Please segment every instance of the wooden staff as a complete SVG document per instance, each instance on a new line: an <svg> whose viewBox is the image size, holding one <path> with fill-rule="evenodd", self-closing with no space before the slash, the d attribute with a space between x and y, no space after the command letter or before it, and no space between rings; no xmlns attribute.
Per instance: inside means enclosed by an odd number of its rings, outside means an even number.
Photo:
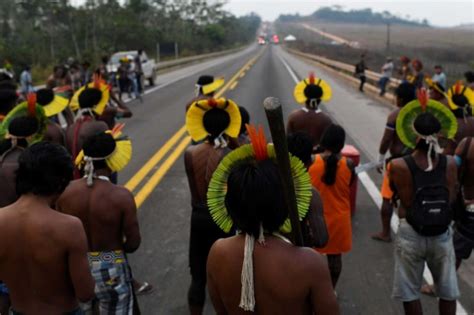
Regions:
<svg viewBox="0 0 474 315"><path fill-rule="evenodd" d="M296 197L293 179L291 172L290 162L282 110L281 104L278 98L269 97L264 100L264 107L269 125L274 146L277 160L278 167L283 186L284 200L289 211L290 222L291 221L293 241L296 246L304 246L303 241L299 217L297 207Z"/></svg>

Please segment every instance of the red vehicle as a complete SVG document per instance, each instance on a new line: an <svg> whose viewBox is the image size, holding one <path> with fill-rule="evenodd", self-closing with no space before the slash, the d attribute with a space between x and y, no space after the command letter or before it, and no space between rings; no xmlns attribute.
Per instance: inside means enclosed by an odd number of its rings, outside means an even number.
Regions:
<svg viewBox="0 0 474 315"><path fill-rule="evenodd" d="M272 43L275 44L279 44L280 41L278 35L277 36L276 34L272 36Z"/></svg>

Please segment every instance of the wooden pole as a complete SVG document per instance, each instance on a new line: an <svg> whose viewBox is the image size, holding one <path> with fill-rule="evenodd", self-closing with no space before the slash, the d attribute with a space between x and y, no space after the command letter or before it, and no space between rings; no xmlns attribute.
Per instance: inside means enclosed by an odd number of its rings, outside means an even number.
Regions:
<svg viewBox="0 0 474 315"><path fill-rule="evenodd" d="M303 241L297 207L295 190L291 170L285 130L282 109L279 99L273 97L269 97L264 100L264 107L269 125L276 154L278 167L284 190L284 199L288 209L292 228L293 243L297 246L304 246Z"/></svg>

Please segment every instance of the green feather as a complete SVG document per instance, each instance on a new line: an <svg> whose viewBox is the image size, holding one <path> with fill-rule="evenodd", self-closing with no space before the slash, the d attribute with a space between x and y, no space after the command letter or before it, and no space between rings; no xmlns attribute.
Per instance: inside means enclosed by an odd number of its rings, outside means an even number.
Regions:
<svg viewBox="0 0 474 315"><path fill-rule="evenodd" d="M28 106L27 102L23 102L15 107L8 113L3 122L0 126L0 139L4 139L8 132L9 125L14 118L20 117L29 115ZM35 107L35 112L36 110L35 116L38 120L39 126L39 130L33 138L30 144L42 141L47 128L48 119L43 108L38 103Z"/></svg>

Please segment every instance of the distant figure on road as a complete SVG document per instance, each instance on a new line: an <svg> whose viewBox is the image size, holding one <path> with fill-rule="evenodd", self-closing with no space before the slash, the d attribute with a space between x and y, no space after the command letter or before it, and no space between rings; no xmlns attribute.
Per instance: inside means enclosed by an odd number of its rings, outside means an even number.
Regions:
<svg viewBox="0 0 474 315"><path fill-rule="evenodd" d="M353 161L340 155L345 143L345 132L343 128L337 125L331 125L325 131L322 137L321 142L322 153L315 156L315 160L309 169L312 185L321 195L324 211L324 216L329 236L328 244L322 248L318 248L317 251L327 255L328 264L331 276L332 284L335 290L342 268L342 254L350 251L352 247L352 231L350 197L350 187L355 176Z"/></svg>
<svg viewBox="0 0 474 315"><path fill-rule="evenodd" d="M87 240L81 221L74 217L60 213L51 208L70 181L73 168L71 158L65 149L59 145L43 142L31 146L20 156L16 184L20 199L13 204L0 210L0 277L9 288L12 305L11 314L83 314L79 307L79 302L87 302L94 297L94 282L89 270L87 258Z"/></svg>
<svg viewBox="0 0 474 315"><path fill-rule="evenodd" d="M20 75L20 92L24 99L26 100L28 94L34 92L34 90L30 66L25 66L25 68L24 69Z"/></svg>
<svg viewBox="0 0 474 315"><path fill-rule="evenodd" d="M50 75L48 79L46 84L46 88L53 89L60 87L70 86L71 90L72 88L72 83L71 78L66 67L63 65L58 65L54 67L53 74Z"/></svg>
<svg viewBox="0 0 474 315"><path fill-rule="evenodd" d="M332 124L332 120L327 114L323 113L319 107L322 101L330 101L332 94L331 88L328 83L319 78L317 78L311 73L308 78L298 83L294 90L294 96L297 103L304 105L304 107L298 110L293 111L289 116L287 124L287 134L295 133L299 131L307 133L311 137L314 151L315 153L321 137L325 129Z"/></svg>
<svg viewBox="0 0 474 315"><path fill-rule="evenodd" d="M360 81L359 90L360 92L364 92L363 88L366 81L366 79L365 70L369 68L366 67L365 60L365 55L361 53L360 60L355 66L355 75Z"/></svg>
<svg viewBox="0 0 474 315"><path fill-rule="evenodd" d="M433 81L439 83L446 91L447 87L447 80L446 75L443 71L443 69L441 65L435 65L434 68L435 73L432 77L432 79Z"/></svg>
<svg viewBox="0 0 474 315"><path fill-rule="evenodd" d="M399 69L399 75L400 73L402 83L406 82L410 83L411 81L412 74L412 70L410 65L411 59L405 56L401 56L403 57L400 57L401 66Z"/></svg>
<svg viewBox="0 0 474 315"><path fill-rule="evenodd" d="M412 62L413 71L413 75L411 79L411 83L415 86L416 89L423 88L424 84L425 75L423 71L423 64L420 60L416 59L415 58Z"/></svg>
<svg viewBox="0 0 474 315"><path fill-rule="evenodd" d="M133 63L134 61L134 66L135 76L137 83L138 93L140 93L140 94L144 92L143 81L143 72L142 61L141 57L143 53L143 49L139 49L141 50L138 50L137 54L134 58Z"/></svg>
<svg viewBox="0 0 474 315"><path fill-rule="evenodd" d="M383 136L380 143L378 160L386 165L391 159L401 157L410 153L410 149L405 146L400 140L396 131L396 120L401 109L416 98L414 86L407 82L399 84L395 91L397 109L393 111L389 114ZM382 231L371 236L373 239L386 242L391 242L391 232L390 224L393 212L392 197L393 199L393 192L389 184L388 172L384 171L384 177L381 189L381 195L383 199L381 211ZM386 157L387 152L390 152L390 157ZM383 167L378 170L382 172Z"/></svg>
<svg viewBox="0 0 474 315"><path fill-rule="evenodd" d="M424 79L429 89L429 98L437 101L443 104L448 108L449 108L447 96L446 98L446 92L445 88L443 88L439 82L436 82L431 78L428 77Z"/></svg>
<svg viewBox="0 0 474 315"><path fill-rule="evenodd" d="M223 86L225 82L223 78L215 78L210 75L201 75L198 79L195 85L195 96L192 101L189 102L186 106L186 112L190 108L193 103L200 100L203 100L212 98L219 88Z"/></svg>
<svg viewBox="0 0 474 315"><path fill-rule="evenodd" d="M382 76L381 77L379 81L380 92L379 94L380 96L384 96L386 92L386 87L389 82L391 77L392 77L393 73L394 66L393 61L391 57L387 57L386 59L386 63L382 66L381 71Z"/></svg>
<svg viewBox="0 0 474 315"><path fill-rule="evenodd" d="M327 265L322 255L309 248L297 247L279 233L289 214L283 198L284 193L279 173L274 158L269 157L266 141L262 134L251 132L251 147L240 148L224 158L226 167L220 165L216 172L220 179L212 182L213 191L209 191L209 204L214 204L213 210L216 223L224 230L232 226L239 231L238 235L216 241L212 247L207 263L209 292L216 314L243 314L249 312L257 314L339 314L338 304L332 287ZM297 163L302 167L301 161L293 160L292 167ZM300 176L295 174L294 181ZM310 193L310 186L305 193Z"/></svg>
<svg viewBox="0 0 474 315"><path fill-rule="evenodd" d="M112 173L120 171L127 165L131 158L132 152L131 142L117 131L106 131L90 137L84 142L83 149L75 162L86 172L84 178L72 181L58 200L56 210L77 217L82 221L87 235L88 243L88 256L90 271L96 283L94 301L83 307L83 311L91 311L96 304L101 314L132 314L133 308L132 279L126 255L137 250L141 241L135 202L132 193L125 188L111 183L110 178Z"/></svg>
<svg viewBox="0 0 474 315"><path fill-rule="evenodd" d="M392 161L388 166L390 182L400 200L399 215L400 220L397 237L397 245L395 251L395 271L393 289L393 297L403 302L405 314L423 314L420 299L420 291L423 281L423 271L426 263L434 277L436 294L439 298L439 314L448 315L456 315L456 300L459 296L459 292L455 267L455 254L453 244L453 233L450 225L453 218L452 206L457 194L457 168L454 158L439 154L438 134L443 134L451 137L456 130L456 120L453 114L446 110L445 106L435 101L428 101L427 95L420 93L418 101L402 109L399 114L397 124L403 127L396 130L400 138L406 146L416 148L412 154Z"/></svg>
<svg viewBox="0 0 474 315"><path fill-rule="evenodd" d="M188 293L188 303L191 314L202 314L205 301L206 289L206 263L210 248L217 239L227 237L232 234L225 233L215 224L210 215L207 203L207 192L209 183L214 172L222 159L230 150L227 146L230 137L237 138L241 128L241 117L238 106L232 101L221 99L217 100L209 99L194 102L186 113L186 127L191 137L196 144L189 147L186 151L184 157L185 167L190 189L192 206L189 257L189 264L191 275L191 283Z"/></svg>

